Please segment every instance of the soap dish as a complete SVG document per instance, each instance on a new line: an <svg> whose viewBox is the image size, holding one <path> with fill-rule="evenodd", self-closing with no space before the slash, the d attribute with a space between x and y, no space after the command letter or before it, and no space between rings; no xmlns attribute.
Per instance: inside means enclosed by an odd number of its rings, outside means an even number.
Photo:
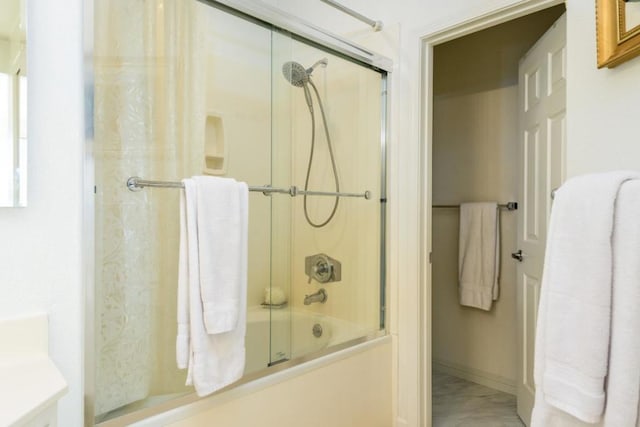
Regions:
<svg viewBox="0 0 640 427"><path fill-rule="evenodd" d="M287 306L287 302L284 302L280 304L270 304L262 302L261 305L264 308L266 308L281 309Z"/></svg>

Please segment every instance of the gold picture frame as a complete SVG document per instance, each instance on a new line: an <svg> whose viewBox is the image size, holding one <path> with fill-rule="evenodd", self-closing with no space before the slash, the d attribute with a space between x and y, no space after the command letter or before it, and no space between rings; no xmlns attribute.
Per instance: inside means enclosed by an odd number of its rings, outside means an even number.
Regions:
<svg viewBox="0 0 640 427"><path fill-rule="evenodd" d="M640 5L636 0L632 2L621 0L596 0L597 53L597 62L598 68L607 67L612 68L640 54L640 25L636 25L635 20L631 28L627 28L628 23L627 16L628 7Z"/></svg>

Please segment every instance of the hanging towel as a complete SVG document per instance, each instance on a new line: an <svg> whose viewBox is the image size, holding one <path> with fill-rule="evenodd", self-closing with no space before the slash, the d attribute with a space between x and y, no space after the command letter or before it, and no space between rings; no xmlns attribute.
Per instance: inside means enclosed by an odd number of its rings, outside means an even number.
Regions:
<svg viewBox="0 0 640 427"><path fill-rule="evenodd" d="M602 422L605 407L629 406L622 396L628 392L633 400L633 412L637 412L638 377L632 380L632 386L624 385L626 373L619 372L619 366L625 366L624 371L637 362L626 359L633 356L626 352L638 346L636 334L629 342L621 342L630 332L625 328L632 328L634 333L638 333L637 317L621 298L637 298L632 307L637 308L638 283L637 250L640 241L636 226L638 212L618 212L616 201L621 186L626 182L640 177L639 173L626 171L581 176L567 181L556 193L548 233L536 335L534 377L536 385L536 397L531 426L577 425ZM614 422L610 426L636 425L637 416L621 424ZM622 206L637 206L637 201L627 201ZM632 260L624 252L630 244ZM606 387L610 389L608 398L605 393ZM628 324L626 319L636 323Z"/></svg>
<svg viewBox="0 0 640 427"><path fill-rule="evenodd" d="M228 178L206 177L196 177L183 180L185 187L184 208L186 238L181 238L179 283L177 357L178 366L183 368L187 360L187 385L194 385L198 396L205 396L242 378L245 362L246 300L247 272L248 186ZM188 328L185 332L184 324L188 317ZM188 340L188 349L185 355L185 340Z"/></svg>
<svg viewBox="0 0 640 427"><path fill-rule="evenodd" d="M197 198L198 248L200 256L200 290L202 299L204 323L208 334L217 334L233 330L237 325L240 306L240 288L241 276L247 276L241 267L242 259L241 252L246 249L246 242L242 242L241 236L246 220L241 217L241 191L246 192L246 185L239 183L232 179L207 176L198 176L193 178L196 184Z"/></svg>
<svg viewBox="0 0 640 427"><path fill-rule="evenodd" d="M482 203L463 203L460 207L459 254L459 292L460 304L485 310L491 310L492 300L497 300L499 293L498 281L499 271L499 223L498 206L496 202L486 202Z"/></svg>
<svg viewBox="0 0 640 427"><path fill-rule="evenodd" d="M182 180L186 190L180 193L180 229L179 252L178 281L177 304L177 326L176 353L177 365L179 369L187 369L189 361L189 348L190 342L189 323L190 319L189 308L189 256L190 250L188 245L189 241L187 234L188 230L187 223L195 224L196 205L194 196L189 198L190 205L187 206L186 192L192 191L190 187L192 180ZM198 241L195 237L191 239L194 244ZM193 215L193 218L187 218L188 215Z"/></svg>
<svg viewBox="0 0 640 427"><path fill-rule="evenodd" d="M613 242L613 273L611 315L611 331L609 361L606 384L606 402L604 420L604 426L629 427L639 425L638 408L640 401L640 266L639 258L640 240L640 180L631 180L621 186L615 208Z"/></svg>

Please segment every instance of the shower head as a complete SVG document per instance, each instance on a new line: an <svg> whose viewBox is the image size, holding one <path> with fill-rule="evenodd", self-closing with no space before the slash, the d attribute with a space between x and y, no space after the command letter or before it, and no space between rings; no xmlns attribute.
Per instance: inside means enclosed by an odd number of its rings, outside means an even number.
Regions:
<svg viewBox="0 0 640 427"><path fill-rule="evenodd" d="M309 80L310 76L316 67L320 65L326 67L328 63L328 58L323 58L315 63L310 67L306 69L300 64L296 62L292 61L287 62L283 64L282 71L285 78L294 86L299 87L303 87Z"/></svg>
<svg viewBox="0 0 640 427"><path fill-rule="evenodd" d="M283 64L282 71L285 78L294 86L299 87L303 87L307 83L309 79L309 75L304 67L300 64L296 62L290 61Z"/></svg>

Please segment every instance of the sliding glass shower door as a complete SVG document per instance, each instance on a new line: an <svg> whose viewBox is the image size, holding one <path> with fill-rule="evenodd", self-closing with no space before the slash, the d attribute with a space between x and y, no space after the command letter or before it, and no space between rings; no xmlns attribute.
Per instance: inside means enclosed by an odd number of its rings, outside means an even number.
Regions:
<svg viewBox="0 0 640 427"><path fill-rule="evenodd" d="M295 358L324 347L337 345L373 333L381 328L381 263L381 177L382 155L381 144L384 76L379 72L359 65L336 54L301 41L285 32L274 31L272 35L272 166L274 186L294 185L302 191L329 193L273 200L272 241L272 287L284 283L289 293L292 323L290 357ZM282 335L277 324L272 323L272 336Z"/></svg>

